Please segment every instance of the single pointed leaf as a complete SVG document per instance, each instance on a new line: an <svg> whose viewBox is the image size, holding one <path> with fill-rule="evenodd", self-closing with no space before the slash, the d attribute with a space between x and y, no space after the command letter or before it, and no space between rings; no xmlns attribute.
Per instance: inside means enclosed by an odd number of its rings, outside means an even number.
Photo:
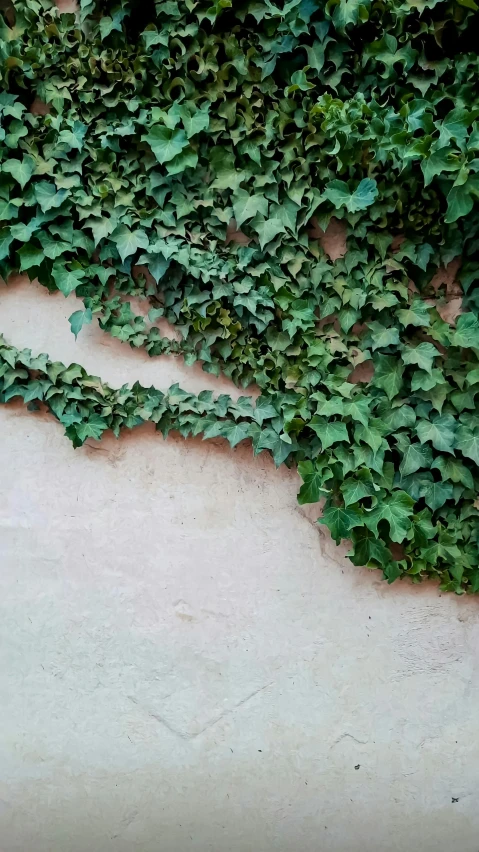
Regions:
<svg viewBox="0 0 479 852"><path fill-rule="evenodd" d="M397 315L400 322L404 327L411 325L416 327L429 326L430 322L429 312L431 307L420 299L414 299L410 307L406 309L400 309L397 311Z"/></svg>
<svg viewBox="0 0 479 852"><path fill-rule="evenodd" d="M349 506L356 503L362 499L368 497L376 496L376 490L372 481L370 470L364 469L356 472L354 478L348 478L341 484L341 489L344 499L345 505Z"/></svg>
<svg viewBox="0 0 479 852"><path fill-rule="evenodd" d="M86 308L83 310L79 310L75 312L69 317L69 321L72 333L73 333L76 339L83 326L92 322L92 312L90 308Z"/></svg>
<svg viewBox="0 0 479 852"><path fill-rule="evenodd" d="M45 213L54 208L60 207L69 195L69 190L63 189L57 190L55 185L46 181L41 181L34 184L34 192L38 203L43 213Z"/></svg>
<svg viewBox="0 0 479 852"><path fill-rule="evenodd" d="M321 467L310 461L306 461L298 463L298 471L303 481L297 499L300 505L317 502L327 493L327 489L323 488L324 483L327 479L332 477L332 472L328 470L326 471Z"/></svg>
<svg viewBox="0 0 479 852"><path fill-rule="evenodd" d="M451 340L452 344L459 347L479 349L479 322L476 316L472 313L465 313L459 316L456 325L456 329L453 334Z"/></svg>
<svg viewBox="0 0 479 852"><path fill-rule="evenodd" d="M423 485L420 492L426 503L430 507L432 511L435 511L444 505L445 501L453 497L453 487L451 483L445 483L432 481Z"/></svg>
<svg viewBox="0 0 479 852"><path fill-rule="evenodd" d="M400 468L401 476L405 477L421 469L430 467L432 460L432 452L429 446L416 443L412 443L408 445L403 453Z"/></svg>
<svg viewBox="0 0 479 852"><path fill-rule="evenodd" d="M65 266L59 261L54 263L52 271L53 278L57 287L64 295L66 297L71 294L82 281L85 275L85 271L82 269L67 270Z"/></svg>
<svg viewBox="0 0 479 852"><path fill-rule="evenodd" d="M338 507L332 506L324 510L322 517L318 519L318 523L326 525L330 531L333 539L338 543L342 539L347 539L351 530L355 527L362 525L364 521L362 513L353 508Z"/></svg>
<svg viewBox="0 0 479 852"><path fill-rule="evenodd" d="M376 536L378 535L378 524L382 521L386 521L389 526L389 535L394 542L400 543L405 539L411 526L411 518L413 511L414 501L405 491L393 491L390 497L380 502L376 508L365 514L364 521Z"/></svg>
<svg viewBox="0 0 479 852"><path fill-rule="evenodd" d="M148 143L159 163L163 164L172 160L189 144L187 136L184 130L178 129L171 129L162 125L154 125L142 139Z"/></svg>
<svg viewBox="0 0 479 852"><path fill-rule="evenodd" d="M417 434L421 443L431 442L437 450L454 454L454 450L456 423L455 418L448 414L446 414L429 421L423 420L419 421L416 428Z"/></svg>
<svg viewBox="0 0 479 852"><path fill-rule="evenodd" d="M338 209L345 207L351 214L365 209L375 202L378 192L376 181L365 177L359 184L355 190L351 192L348 184L343 181L337 180L330 181L325 190L323 195Z"/></svg>
<svg viewBox="0 0 479 852"><path fill-rule="evenodd" d="M20 271L26 271L33 267L39 266L42 262L44 258L44 253L42 248L29 243L27 243L18 250L18 255L20 259Z"/></svg>
<svg viewBox="0 0 479 852"><path fill-rule="evenodd" d="M139 229L132 231L125 225L121 225L110 235L110 240L116 244L119 253L122 261L128 257L135 254L139 248L147 249L149 242L145 231Z"/></svg>
<svg viewBox="0 0 479 852"><path fill-rule="evenodd" d="M241 422L237 423L232 421L224 421L222 425L221 435L227 439L231 447L235 447L239 442L249 437L250 437L250 430L249 423L245 422Z"/></svg>
<svg viewBox="0 0 479 852"><path fill-rule="evenodd" d="M390 401L398 394L402 387L403 383L403 373L404 367L397 357L390 355L375 355L373 360L374 364L374 375L371 384L384 390Z"/></svg>
<svg viewBox="0 0 479 852"><path fill-rule="evenodd" d="M2 171L10 174L20 185L22 189L27 185L35 170L35 160L30 155L25 155L20 159L9 158L2 165Z"/></svg>
<svg viewBox="0 0 479 852"><path fill-rule="evenodd" d="M8 256L9 252L9 247L13 241L13 237L11 233L9 228L2 228L0 231L0 260L2 260Z"/></svg>
<svg viewBox="0 0 479 852"><path fill-rule="evenodd" d="M407 365L416 365L422 370L429 372L431 371L435 357L439 356L440 354L436 347L432 344L428 342L423 342L414 347L407 346L402 349L402 360Z"/></svg>
<svg viewBox="0 0 479 852"><path fill-rule="evenodd" d="M253 225L259 237L260 245L262 249L277 236L285 231L285 227L279 218L271 218L269 219L255 221Z"/></svg>
<svg viewBox="0 0 479 852"><path fill-rule="evenodd" d="M346 424L340 421L329 421L322 417L314 416L309 423L310 428L317 434L321 441L323 450L339 442L344 441L349 442L349 437Z"/></svg>
<svg viewBox="0 0 479 852"><path fill-rule="evenodd" d="M456 434L456 446L463 456L475 462L475 464L479 466L479 429L473 430L470 429L466 426L460 425Z"/></svg>
<svg viewBox="0 0 479 852"><path fill-rule="evenodd" d="M263 218L267 216L268 208L268 203L265 197L260 195L251 195L244 190L238 189L233 199L233 210L238 228L246 221L253 218L258 213L262 214Z"/></svg>

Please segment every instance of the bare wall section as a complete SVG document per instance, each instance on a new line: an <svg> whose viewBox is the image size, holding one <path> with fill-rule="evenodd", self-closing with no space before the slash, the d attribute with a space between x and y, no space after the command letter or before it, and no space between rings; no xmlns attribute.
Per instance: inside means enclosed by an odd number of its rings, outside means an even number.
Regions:
<svg viewBox="0 0 479 852"><path fill-rule="evenodd" d="M296 504L297 474L275 469L265 453L254 460L247 445L231 451L221 442L164 440L148 427L74 451L53 419L15 404L0 408L3 499L0 508L0 695L0 847L3 852L293 852L410 852L478 852L479 745L477 740L479 619L476 600L439 596L436 587L385 586L378 574L354 568ZM230 386L172 360L150 361L89 326L75 343L66 321L76 304L22 283L0 293L0 327L12 343L51 353L55 359L76 360L115 385L135 379L164 388L174 381L196 391L207 386L230 391Z"/></svg>

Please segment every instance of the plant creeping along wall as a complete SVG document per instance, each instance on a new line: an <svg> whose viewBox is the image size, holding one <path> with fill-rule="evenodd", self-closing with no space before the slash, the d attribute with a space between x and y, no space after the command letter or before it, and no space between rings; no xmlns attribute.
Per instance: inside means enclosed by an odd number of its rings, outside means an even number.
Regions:
<svg viewBox="0 0 479 852"><path fill-rule="evenodd" d="M478 56L479 8L473 0L241 0L81 1L75 13L61 13L50 0L3 0L1 5L0 272L4 280L17 271L66 296L75 292L85 306L70 317L73 334L95 318L106 332L155 356L175 353L189 365L199 360L207 373L226 375L245 390L255 382L262 392L256 404L246 395L233 403L229 397L130 387L113 390L75 364L69 367L0 342L0 402L20 396L32 408L47 405L75 445L152 420L161 432L226 438L232 447L248 438L255 453L270 451L276 464L297 465L303 481L298 497L300 504L325 499L321 519L337 542L350 539L353 563L381 569L389 582L403 575L438 578L444 590L479 592L479 287L479 61ZM320 238L332 220L345 228L345 254L333 261L322 249ZM459 270L453 285L436 271L454 261ZM176 326L179 341L161 335L159 317ZM149 316L134 314L132 297L148 300Z"/></svg>

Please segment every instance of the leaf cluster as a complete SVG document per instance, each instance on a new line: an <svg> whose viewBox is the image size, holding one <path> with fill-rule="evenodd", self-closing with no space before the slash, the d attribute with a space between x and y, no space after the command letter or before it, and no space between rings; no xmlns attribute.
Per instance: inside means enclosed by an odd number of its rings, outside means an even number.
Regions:
<svg viewBox="0 0 479 852"><path fill-rule="evenodd" d="M479 426L476 397L479 390L479 274L478 250L479 140L478 52L474 37L479 19L475 0L326 0L243 0L161 0L137 32L135 4L129 0L81 0L78 14L61 14L51 0L19 0L0 17L0 271L5 280L17 270L66 297L74 292L84 303L69 319L75 336L95 318L105 332L154 357L172 353L244 388L254 383L262 390L258 402L184 393L176 386L166 393L137 386L113 391L75 365L67 368L3 344L0 350L0 401L20 396L31 406L47 404L75 445L151 419L162 432L227 438L232 447L248 438L256 451L269 450L276 464L297 465L303 481L299 502L325 501L322 518L336 541L350 539L353 563L381 569L389 582L403 575L438 578L444 590L479 592L478 534ZM323 251L323 235L333 219L345 229L346 252L334 261ZM436 272L461 254L463 262L455 285L443 284ZM138 298L148 301L148 314L136 315L131 304ZM175 326L179 340L162 334L160 318Z"/></svg>

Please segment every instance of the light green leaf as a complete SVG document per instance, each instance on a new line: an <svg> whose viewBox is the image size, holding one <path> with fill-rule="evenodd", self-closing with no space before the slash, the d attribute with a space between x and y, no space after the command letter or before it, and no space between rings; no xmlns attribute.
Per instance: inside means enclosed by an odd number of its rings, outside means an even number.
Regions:
<svg viewBox="0 0 479 852"><path fill-rule="evenodd" d="M434 345L428 342L423 342L414 347L407 346L403 347L401 356L403 361L406 365L416 365L422 370L424 370L430 373L432 369L434 358L440 355L440 353Z"/></svg>
<svg viewBox="0 0 479 852"><path fill-rule="evenodd" d="M42 262L44 258L44 254L42 249L32 244L28 243L22 246L17 252L20 259L20 270L21 272L29 270L30 268L39 266Z"/></svg>
<svg viewBox="0 0 479 852"><path fill-rule="evenodd" d="M421 162L421 166L424 176L424 185L428 186L434 177L445 172L459 171L463 162L463 158L450 146L446 146L434 152L428 157Z"/></svg>
<svg viewBox="0 0 479 852"><path fill-rule="evenodd" d="M178 113L180 116L188 139L201 132L208 129L210 119L209 114L210 104L206 103L201 109L197 109L193 102L182 103L178 108Z"/></svg>
<svg viewBox="0 0 479 852"><path fill-rule="evenodd" d="M166 170L169 175L174 175L182 173L188 168L196 168L198 161L198 156L197 152L190 148L187 148L182 151L165 165Z"/></svg>
<svg viewBox="0 0 479 852"><path fill-rule="evenodd" d="M116 244L119 253L122 261L124 262L126 258L136 253L139 248L147 249L149 244L148 237L144 230L139 229L132 231L125 225L119 225L110 236L110 240Z"/></svg>
<svg viewBox="0 0 479 852"><path fill-rule="evenodd" d="M262 431L258 445L258 451L265 449L270 449L274 462L277 468L286 460L293 450L292 444L284 440L281 435L272 428L267 428Z"/></svg>
<svg viewBox="0 0 479 852"><path fill-rule="evenodd" d="M250 437L250 428L249 423L245 422L224 421L222 424L221 435L227 439L231 447L235 447L239 442L249 437Z"/></svg>
<svg viewBox="0 0 479 852"><path fill-rule="evenodd" d="M9 247L13 241L13 237L10 232L10 228L2 228L0 231L0 260L2 260L9 255Z"/></svg>
<svg viewBox="0 0 479 852"><path fill-rule="evenodd" d="M41 181L34 184L34 192L38 203L43 213L45 213L54 208L60 207L69 195L69 190L65 189L61 189L57 191L55 185L46 181Z"/></svg>
<svg viewBox="0 0 479 852"><path fill-rule="evenodd" d="M459 347L479 349L479 322L476 316L472 313L464 313L458 317L455 331L452 336L451 340L452 344Z"/></svg>
<svg viewBox="0 0 479 852"><path fill-rule="evenodd" d="M406 309L400 309L397 311L397 315L400 322L404 327L411 325L417 327L428 327L430 324L430 320L429 313L431 306L427 304L420 299L414 299L410 307Z"/></svg>
<svg viewBox="0 0 479 852"><path fill-rule="evenodd" d="M436 482L432 481L423 484L421 488L421 496L424 497L426 504L434 511L442 507L447 500L453 497L453 485L449 483Z"/></svg>
<svg viewBox="0 0 479 852"><path fill-rule="evenodd" d="M324 192L324 197L328 199L337 209L344 207L351 213L363 210L373 204L377 196L378 192L376 181L365 177L352 193L349 187L344 181L336 180L331 181L327 186Z"/></svg>
<svg viewBox="0 0 479 852"><path fill-rule="evenodd" d="M479 466L479 428L473 431L466 426L460 424L456 434L456 446L463 456L475 462L475 464Z"/></svg>
<svg viewBox="0 0 479 852"><path fill-rule="evenodd" d="M367 10L369 6L369 0L339 0L339 3L335 6L333 16L333 21L336 27L340 31L344 31L347 26L357 24L359 20L367 20L368 16Z"/></svg>
<svg viewBox="0 0 479 852"><path fill-rule="evenodd" d="M15 159L11 158L6 160L2 165L2 171L10 174L20 185L22 189L27 185L35 170L35 160L30 155L24 155L22 159Z"/></svg>
<svg viewBox="0 0 479 852"><path fill-rule="evenodd" d="M303 481L303 483L298 494L297 500L300 505L318 502L328 491L323 487L325 482L332 477L332 472L323 468L310 461L306 461L298 463L298 471Z"/></svg>
<svg viewBox="0 0 479 852"><path fill-rule="evenodd" d="M61 261L56 261L53 266L52 272L53 278L57 287L64 295L66 297L71 294L82 281L85 275L85 271L82 269L67 270Z"/></svg>
<svg viewBox="0 0 479 852"><path fill-rule="evenodd" d="M384 390L388 398L391 400L399 393L403 384L403 373L404 367L397 357L390 355L376 355L373 360L374 362L374 375L371 384Z"/></svg>
<svg viewBox="0 0 479 852"><path fill-rule="evenodd" d="M163 164L172 160L189 144L187 136L184 130L176 129L170 129L165 126L159 125L154 125L142 139L148 143L159 163Z"/></svg>
<svg viewBox="0 0 479 852"><path fill-rule="evenodd" d="M75 312L69 317L69 321L71 328L71 330L74 335L76 339L83 326L92 322L92 312L90 308L87 308L83 310L79 310Z"/></svg>
<svg viewBox="0 0 479 852"><path fill-rule="evenodd" d="M285 228L280 219L276 218L262 220L262 219L255 220L252 224L258 234L260 245L262 249L280 233L284 233Z"/></svg>
<svg viewBox="0 0 479 852"><path fill-rule="evenodd" d="M322 417L318 416L314 416L308 424L313 431L317 434L321 441L323 450L336 443L343 441L349 442L349 437L346 425L340 421L329 421Z"/></svg>
<svg viewBox="0 0 479 852"><path fill-rule="evenodd" d="M238 188L233 199L233 210L238 228L246 221L253 218L259 212L263 217L267 217L268 207L268 203L265 197L260 195L251 195L244 190ZM281 231L276 231L275 235ZM265 220L265 225L268 223ZM269 220L270 222L275 220Z"/></svg>
<svg viewBox="0 0 479 852"><path fill-rule="evenodd" d="M444 221L447 223L452 223L465 216L470 213L473 208L474 204L470 191L467 185L452 186L447 197L447 213Z"/></svg>
<svg viewBox="0 0 479 852"><path fill-rule="evenodd" d="M37 237L42 247L44 255L48 258L54 260L67 252L73 250L70 244L57 238L57 239L47 232L39 232Z"/></svg>
<svg viewBox="0 0 479 852"><path fill-rule="evenodd" d="M370 471L366 469L361 469L356 472L354 478L348 478L341 484L341 489L344 499L345 505L349 506L356 503L360 500L367 497L371 497L376 495L376 490L372 481Z"/></svg>
<svg viewBox="0 0 479 852"><path fill-rule="evenodd" d="M410 443L403 452L401 464L399 469L402 476L406 477L420 469L431 467L432 457L432 452L430 446L414 443Z"/></svg>
<svg viewBox="0 0 479 852"><path fill-rule="evenodd" d="M86 228L91 228L95 245L98 245L100 241L110 235L114 230L117 224L114 220L104 217L89 217L82 225Z"/></svg>
<svg viewBox="0 0 479 852"><path fill-rule="evenodd" d="M379 348L384 348L391 345L396 346L399 342L399 332L397 328L383 326L380 322L374 321L368 325L373 343L372 347L373 351Z"/></svg>
<svg viewBox="0 0 479 852"><path fill-rule="evenodd" d="M344 401L344 416L351 416L353 420L359 421L365 428L368 424L370 413L370 401L365 398L357 397L349 401Z"/></svg>
<svg viewBox="0 0 479 852"><path fill-rule="evenodd" d="M398 543L402 542L406 537L411 526L411 518L413 511L414 501L405 491L393 491L390 497L380 501L377 507L365 514L364 522L377 537L378 533L378 524L382 521L386 521L389 526L389 534L392 540Z"/></svg>
<svg viewBox="0 0 479 852"><path fill-rule="evenodd" d="M348 508L331 506L324 510L322 517L318 519L318 523L326 525L329 529L332 537L338 544L341 539L347 539L351 530L355 527L361 526L364 522L362 513L352 508Z"/></svg>
<svg viewBox="0 0 479 852"><path fill-rule="evenodd" d="M461 462L453 457L438 456L431 465L431 469L438 469L441 473L443 479L450 480L455 483L462 483L467 489L474 489L474 479L469 469ZM459 437L462 433L458 430L456 437L456 443L459 444Z"/></svg>
<svg viewBox="0 0 479 852"><path fill-rule="evenodd" d="M449 414L445 414L429 421L421 420L417 423L416 431L421 443L431 442L437 450L454 454L454 447L456 424L455 418Z"/></svg>

